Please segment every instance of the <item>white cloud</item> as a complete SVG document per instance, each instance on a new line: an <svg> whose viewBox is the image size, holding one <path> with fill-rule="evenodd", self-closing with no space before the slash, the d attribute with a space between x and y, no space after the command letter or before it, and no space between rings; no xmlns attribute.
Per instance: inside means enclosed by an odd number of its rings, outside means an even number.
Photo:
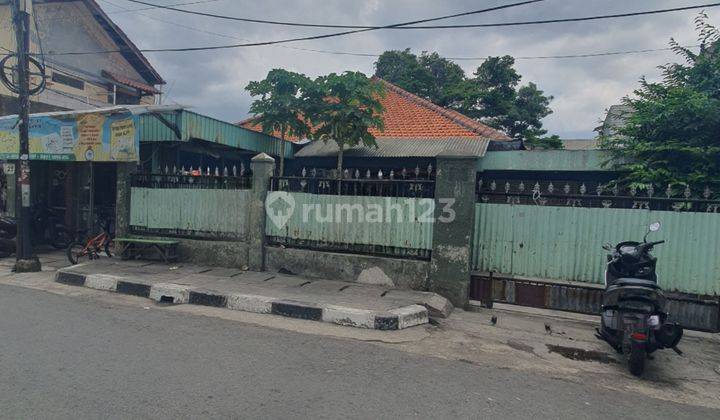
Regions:
<svg viewBox="0 0 720 420"><path fill-rule="evenodd" d="M170 100L194 106L197 111L230 121L246 117L251 100L244 89L249 81L263 78L270 69L281 67L314 76L353 69L372 74L375 58L323 54L298 50L294 47L380 54L384 50L410 48L414 51L436 51L445 56L484 57L489 55L538 56L667 47L670 36L690 45L695 42L693 19L698 11L687 11L650 16L588 22L530 26L430 31L424 30L383 30L315 41L288 44L284 47L258 47L208 52L147 54L149 59L168 82ZM590 137L604 110L634 89L641 75L658 76L657 66L675 58L669 51L656 53L581 59L518 60L517 65L524 82L533 81L545 92L556 97L551 106L555 112L544 121L550 132L570 137ZM422 0L369 1L329 0L275 0L253 1L221 0L214 2L185 7L224 15L318 23L387 24L466 11L507 3L499 0L479 2L471 0L444 1ZM695 0L655 0L549 1L487 14L448 20L441 23L471 23L545 19L647 10L696 4ZM110 15L140 48L232 44L235 40L162 23L134 13L121 13ZM142 14L207 31L257 41L333 32L332 29L292 28L212 19L160 10L142 11ZM461 61L460 65L468 72L474 71L480 61ZM707 10L713 23L720 23L720 8ZM114 0L120 7L135 8L139 6L120 0ZM101 1L101 5L109 12L117 9Z"/></svg>

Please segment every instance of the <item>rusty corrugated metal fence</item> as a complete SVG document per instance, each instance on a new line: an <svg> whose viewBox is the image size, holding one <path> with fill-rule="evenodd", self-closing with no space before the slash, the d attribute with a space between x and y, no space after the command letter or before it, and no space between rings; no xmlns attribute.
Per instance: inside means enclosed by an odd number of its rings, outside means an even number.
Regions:
<svg viewBox="0 0 720 420"><path fill-rule="evenodd" d="M701 213L620 209L537 206L478 203L476 207L476 224L474 236L473 269L482 272L492 272L515 276L595 283L602 283L607 253L600 247L607 242L614 244L626 240L641 241L649 223L659 220L662 224L661 231L650 236L656 240L665 239L666 243L655 248L654 255L658 257L659 282L664 290L712 296L720 294L720 259L716 257L720 246L720 215L713 213Z"/></svg>
<svg viewBox="0 0 720 420"><path fill-rule="evenodd" d="M159 234L214 239L246 239L247 225L247 212L250 190L153 188L132 187L131 195L130 227L137 233Z"/></svg>
<svg viewBox="0 0 720 420"><path fill-rule="evenodd" d="M268 213L266 227L267 236L278 239L291 241L296 244L303 242L315 244L343 244L384 248L428 251L432 250L433 226L432 220L423 221L419 216L426 214L433 215L434 199L428 198L378 197L374 196L346 196L289 192L273 192L268 199L272 200L272 194L286 194L292 202L292 208L282 210L290 213L286 220L274 219ZM397 212L387 213L388 209L400 209L402 216L398 222Z"/></svg>

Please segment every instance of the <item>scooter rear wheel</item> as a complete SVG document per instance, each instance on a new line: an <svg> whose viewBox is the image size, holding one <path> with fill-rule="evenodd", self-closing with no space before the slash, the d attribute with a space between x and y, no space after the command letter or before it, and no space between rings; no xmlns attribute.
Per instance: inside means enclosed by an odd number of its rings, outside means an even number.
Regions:
<svg viewBox="0 0 720 420"><path fill-rule="evenodd" d="M644 373L645 361L647 356L644 348L636 347L632 347L629 353L628 358L628 366L631 373L635 376L640 376Z"/></svg>

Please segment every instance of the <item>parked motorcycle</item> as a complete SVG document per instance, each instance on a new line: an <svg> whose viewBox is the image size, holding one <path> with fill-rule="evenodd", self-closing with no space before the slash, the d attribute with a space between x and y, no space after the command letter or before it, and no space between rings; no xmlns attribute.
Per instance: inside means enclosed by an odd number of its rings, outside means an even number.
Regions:
<svg viewBox="0 0 720 420"><path fill-rule="evenodd" d="M0 258L8 257L14 253L16 248L15 238L17 233L17 225L14 218L5 216L0 216Z"/></svg>
<svg viewBox="0 0 720 420"><path fill-rule="evenodd" d="M31 240L33 245L48 244L57 249L64 249L72 242L73 236L63 223L59 214L54 210L42 208L34 208L31 215L32 219L31 226ZM4 216L0 216L0 258L7 257L15 253L16 247L17 221L14 217Z"/></svg>
<svg viewBox="0 0 720 420"><path fill-rule="evenodd" d="M72 242L73 236L66 227L62 219L62 214L56 210L44 207L35 207L32 212L32 240L34 245L44 244L48 244L57 249L65 249Z"/></svg>
<svg viewBox="0 0 720 420"><path fill-rule="evenodd" d="M663 292L657 283L656 265L657 259L650 254L653 248L665 241L648 242L647 238L650 233L659 231L661 226L659 222L650 224L642 243L631 241L622 242L613 247L609 243L602 247L609 251L607 267L605 273L605 291L603 295L601 326L597 331L597 336L608 343L617 351L626 356L630 372L637 376L642 375L645 367L645 361L655 350L668 348L672 349L678 354L683 354L677 347L684 331L678 324L667 321L669 314L665 311L666 299Z"/></svg>

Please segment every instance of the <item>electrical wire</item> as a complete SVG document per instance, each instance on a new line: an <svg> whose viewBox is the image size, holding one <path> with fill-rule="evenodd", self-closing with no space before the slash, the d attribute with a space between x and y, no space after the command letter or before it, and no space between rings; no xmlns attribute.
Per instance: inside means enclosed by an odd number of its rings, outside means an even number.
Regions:
<svg viewBox="0 0 720 420"><path fill-rule="evenodd" d="M35 9L35 5L31 2L32 11L32 15L33 21L35 28L35 32L37 39L39 49L40 57L40 62L44 68L45 64L45 60L42 41L39 29L37 18L37 14Z"/></svg>
<svg viewBox="0 0 720 420"><path fill-rule="evenodd" d="M543 0L527 0L520 2L507 4L478 10L443 16L399 23L376 28L361 29L325 34L278 40L226 45L198 47L170 48L146 49L140 49L139 52L179 52L202 51L231 49L245 47L251 47L273 45L302 41L324 39L365 32L402 26L447 19L454 17L471 15L506 9L545 1ZM129 52L130 49L125 48L121 49L98 51L49 53L46 55L88 55L114 53Z"/></svg>
<svg viewBox="0 0 720 420"><path fill-rule="evenodd" d="M601 52L539 56L521 56L513 57L517 60L567 59L578 58L584 58L608 56L649 53L655 52L670 51L674 49L673 47L668 47L664 48L645 49ZM248 41L248 39L226 34L219 33L198 28L161 19L142 13L137 14L165 24L179 27L193 31L230 39L235 39L243 41ZM339 55L363 57L378 58L382 54L372 53L358 53L307 48L283 45L277 45L279 47L301 51L312 52L333 55ZM463 61L482 61L487 59L487 56L481 57L451 57L446 57L448 60ZM104 3L129 11L138 10L136 9L127 9L108 0L100 0ZM700 45L688 45L683 48L698 48Z"/></svg>
<svg viewBox="0 0 720 420"><path fill-rule="evenodd" d="M182 6L202 4L217 2L222 0L202 0L198 1L194 1L190 2L179 3L164 5L166 7ZM143 11L156 9L161 6L151 6L149 7L145 7L133 9L127 9L120 11L107 12L109 14L119 14L131 12Z"/></svg>
<svg viewBox="0 0 720 420"><path fill-rule="evenodd" d="M588 58L595 57L650 53L674 50L674 47L660 48L599 52L589 53L535 56L514 56L514 60L534 60ZM280 47L302 51L319 53L333 55L340 55L377 58L382 54L372 53L358 53L287 46L283 45L277 45ZM170 21L162 20L146 14L138 13L143 16L163 23L199 32L230 39L247 40L236 36L209 31L185 25ZM444 58L457 61L482 61L487 59L487 56L481 57L456 57L450 56ZM686 45L682 48L699 48L701 45ZM106 0L100 0L104 2L120 8L123 7ZM14 51L1 46L0 49L4 50L9 53L14 53ZM49 68L63 72L66 72L51 65L50 64ZM73 71L83 72L80 69L73 68ZM124 9L128 11L134 11L139 9ZM90 73L84 73L86 74L95 77Z"/></svg>
<svg viewBox="0 0 720 420"><path fill-rule="evenodd" d="M158 9L155 7L142 7L134 9L130 9L115 5L115 6L124 10L118 10L104 11L108 15L115 15L133 12L148 11ZM77 16L73 15L58 15L48 16L46 15L42 17L42 22L48 22L52 21L54 22L63 21L77 21ZM202 1L197 1L180 3L170 4L166 6L176 6L193 5L217 2L223 0L206 0Z"/></svg>
<svg viewBox="0 0 720 420"><path fill-rule="evenodd" d="M638 16L657 14L720 6L720 2L698 5L661 9L646 11L583 17L515 22L476 24L442 25L433 25L413 26L414 24L428 22L428 20L414 22L413 24L385 26L344 25L334 24L322 24L268 20L228 16L176 8L169 5L160 5L141 0L125 0L130 2L183 13L226 20L285 26L344 29L447 29L493 27L533 25L541 24L574 22ZM468 15L473 13L461 13L443 18L459 17Z"/></svg>
<svg viewBox="0 0 720 420"><path fill-rule="evenodd" d="M182 24L172 21L161 19L151 15L137 12L138 10L146 10L152 8L140 9L129 9L107 0L99 0L102 2L121 9L128 12L135 12L139 15L152 20L160 22L165 24L183 28L193 31L230 39L235 39L245 41L250 41L249 39L228 35L218 33L194 27ZM217 1L219 0L212 0Z"/></svg>
<svg viewBox="0 0 720 420"><path fill-rule="evenodd" d="M61 96L68 97L66 98L72 99L81 103L91 106L95 108L102 108L102 107L89 102L89 100L86 100L71 94L47 87L45 90L50 91Z"/></svg>
<svg viewBox="0 0 720 420"><path fill-rule="evenodd" d="M515 57L516 60L531 60L554 59L562 59L581 58L596 57L620 55L637 54L675 50L675 47L665 47L667 48L646 49L619 51L592 53L565 55L532 56L523 56ZM686 46L682 46L682 48L700 48L702 45L688 45ZM460 60L467 59L471 60L474 58L450 58L456 60Z"/></svg>

